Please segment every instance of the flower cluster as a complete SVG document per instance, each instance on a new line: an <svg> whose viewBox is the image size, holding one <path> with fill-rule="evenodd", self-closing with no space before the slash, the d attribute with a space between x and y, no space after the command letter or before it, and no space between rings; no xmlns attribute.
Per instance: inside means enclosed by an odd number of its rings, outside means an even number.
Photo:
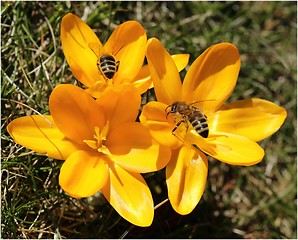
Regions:
<svg viewBox="0 0 298 240"><path fill-rule="evenodd" d="M63 17L61 27L61 41L64 54L75 78L84 85L85 89L69 84L58 85L52 92L49 99L50 115L34 115L18 118L9 123L7 129L12 138L21 145L52 158L64 160L59 177L59 184L66 193L75 198L88 197L100 191L121 216L137 226L150 226L154 217L154 204L150 190L141 174L156 171L166 167L166 181L170 203L175 211L180 214L189 214L198 203L204 191L208 170L208 155L228 164L247 166L259 163L263 158L264 152L257 142L271 135L279 129L286 117L285 109L265 100L255 98L237 101L225 104L236 84L240 67L240 57L236 47L229 43L218 43L208 48L191 64L182 83L179 73L188 63L189 54L170 55L156 37L148 39L142 26L137 21L128 21L118 26L104 45L102 44L93 31L78 17L70 13ZM138 119L142 93L153 87L157 100L146 103ZM143 66L146 57L148 64Z"/></svg>

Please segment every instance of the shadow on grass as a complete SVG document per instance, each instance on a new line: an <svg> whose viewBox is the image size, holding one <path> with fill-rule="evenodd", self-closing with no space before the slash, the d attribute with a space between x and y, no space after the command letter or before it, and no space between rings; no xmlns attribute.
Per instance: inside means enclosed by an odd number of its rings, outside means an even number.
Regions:
<svg viewBox="0 0 298 240"><path fill-rule="evenodd" d="M134 227L127 235L126 238L135 238L136 236L139 238L239 238L239 236L233 232L233 224L230 219L222 215L221 211L217 211L217 205L211 205L203 201L194 209L192 213L182 216L174 212L169 202L157 209L155 213L155 218L152 225L147 228ZM218 215L213 213L218 212Z"/></svg>

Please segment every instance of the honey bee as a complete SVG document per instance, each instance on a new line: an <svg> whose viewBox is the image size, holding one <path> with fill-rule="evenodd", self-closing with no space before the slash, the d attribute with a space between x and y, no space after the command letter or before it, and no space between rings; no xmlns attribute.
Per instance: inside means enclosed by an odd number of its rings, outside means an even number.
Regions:
<svg viewBox="0 0 298 240"><path fill-rule="evenodd" d="M168 106L165 110L167 112L166 117L167 118L169 114L174 114L179 117L183 119L178 122L172 131L173 135L174 133L179 126L183 123L185 124L187 129L188 129L190 123L191 125L198 134L204 138L208 138L209 130L206 115L197 107L192 104L187 104L184 102L174 102L173 104ZM170 108L169 112L167 109Z"/></svg>
<svg viewBox="0 0 298 240"><path fill-rule="evenodd" d="M118 70L120 63L120 61L116 61L114 56L109 54L105 54L100 56L100 48L99 44L93 43L89 43L89 48L94 52L97 57L98 58L96 63L97 65L97 67L100 73L104 76L105 80L109 80L113 78L115 74Z"/></svg>
<svg viewBox="0 0 298 240"><path fill-rule="evenodd" d="M108 79L112 79L117 71L119 67L120 62L115 60L114 56L110 55L102 55L97 61L97 66L102 75L103 75Z"/></svg>

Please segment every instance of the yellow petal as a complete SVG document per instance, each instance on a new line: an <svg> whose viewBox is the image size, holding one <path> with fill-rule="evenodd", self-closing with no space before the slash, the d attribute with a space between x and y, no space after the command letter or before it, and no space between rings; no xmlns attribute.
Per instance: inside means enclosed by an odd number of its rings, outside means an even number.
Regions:
<svg viewBox="0 0 298 240"><path fill-rule="evenodd" d="M154 88L153 83L151 78L148 64L142 67L140 71L136 77L134 81L134 84L138 90L140 94L144 93L145 92L150 88ZM171 55L171 56L175 63L179 72L185 68L188 62L189 56L189 54L177 54L175 55Z"/></svg>
<svg viewBox="0 0 298 240"><path fill-rule="evenodd" d="M177 68L179 72L183 70L187 65L189 61L189 56L191 55L187 54L173 54L175 55L171 55L171 56L174 61Z"/></svg>
<svg viewBox="0 0 298 240"><path fill-rule="evenodd" d="M105 123L105 119L104 114L100 107L92 97L82 89L76 86L68 84L63 84L56 87L50 95L49 106L52 116L57 126L64 135L69 138L78 143L82 143L84 139L85 140L93 139L94 133L94 129L96 126L102 129Z"/></svg>
<svg viewBox="0 0 298 240"><path fill-rule="evenodd" d="M147 51L146 55L150 71L151 77L153 81L155 92L157 99L161 102L169 105L176 101L181 100L181 93L182 85L181 81L177 67L174 62L170 55L162 45L156 38L152 38L148 40Z"/></svg>
<svg viewBox="0 0 298 240"><path fill-rule="evenodd" d="M263 158L264 154L264 150L255 142L245 137L237 135L225 133L218 133L215 135L210 134L208 138L203 138L197 134L193 130L186 133L185 141L189 144L195 145L195 147L203 151L207 154L223 162L233 165L237 165L248 166L256 164L260 162Z"/></svg>
<svg viewBox="0 0 298 240"><path fill-rule="evenodd" d="M96 100L99 105L105 113L106 118L110 124L110 131L117 127L123 123L128 122L134 122L136 119L139 111L141 100L140 96L138 93L136 88L131 84L123 84L121 85L116 85L112 88L107 89L101 98L99 98Z"/></svg>
<svg viewBox="0 0 298 240"><path fill-rule="evenodd" d="M153 88L154 86L151 78L148 64L142 67L138 74L135 78L134 83L133 81L134 86L138 89L139 94L143 94L145 92L150 88ZM188 62L189 56L189 54L177 54L175 55L171 55L171 56L175 63L179 72L185 68Z"/></svg>
<svg viewBox="0 0 298 240"><path fill-rule="evenodd" d="M146 92L149 88L153 88L153 84L151 78L146 79L138 80L137 80L133 83L136 88L137 88L139 95L140 95Z"/></svg>
<svg viewBox="0 0 298 240"><path fill-rule="evenodd" d="M153 200L149 189L145 181L142 176L138 173L129 172L116 165L114 166L110 166L110 178L108 182L102 189L103 194L110 203L119 214L128 221L135 225L143 227L150 226L153 220L154 211L153 204Z"/></svg>
<svg viewBox="0 0 298 240"><path fill-rule="evenodd" d="M138 74L135 78L133 82L134 86L138 89L139 94L143 94L145 92L149 89L149 87L153 86L152 80L150 74L149 67L148 65L144 65L141 69Z"/></svg>
<svg viewBox="0 0 298 240"><path fill-rule="evenodd" d="M167 146L171 148L176 148L182 145L183 144L178 138L173 135L172 131L175 125L173 122L169 123L166 117L166 113L165 110L168 106L164 104L159 102L151 101L144 106L142 112L140 116L140 119L141 123L149 129L150 133L155 140L161 144Z"/></svg>
<svg viewBox="0 0 298 240"><path fill-rule="evenodd" d="M226 132L247 137L248 138L255 141L259 141L271 135L277 131L283 123L287 115L286 110L271 102L264 100L256 98L250 99L237 101L224 105L215 113L208 118L209 126L211 132Z"/></svg>
<svg viewBox="0 0 298 240"><path fill-rule="evenodd" d="M217 110L230 96L235 86L237 80L240 67L240 59L238 51L236 47L229 43L220 43L210 47L199 56L193 63L188 70L183 83L183 100L189 103L200 101L196 105L206 113L207 115Z"/></svg>
<svg viewBox="0 0 298 240"><path fill-rule="evenodd" d="M68 13L63 17L61 25L61 41L64 54L67 61L74 75L80 82L89 87L93 85L96 81L101 80L100 75L98 72L97 64L96 64L98 57L91 49L89 46L89 43L96 43L102 49L102 45L96 35L89 26L78 17L72 13Z"/></svg>
<svg viewBox="0 0 298 240"><path fill-rule="evenodd" d="M57 159L65 160L70 154L79 149L83 149L85 147L83 145L79 145L65 138L65 137L57 127L54 122L51 116L32 115L18 118L9 123L7 127L8 132L14 140L14 141L23 146L41 154L45 154L49 157Z"/></svg>
<svg viewBox="0 0 298 240"><path fill-rule="evenodd" d="M148 64L147 64L143 66L142 67L139 72L137 76L136 76L134 81L145 81L150 79L150 73Z"/></svg>
<svg viewBox="0 0 298 240"><path fill-rule="evenodd" d="M204 191L206 183L208 171L208 162L207 158L204 153L191 148L185 147L173 150L172 156L170 161L166 168L166 181L168 189L169 200L170 200L172 206L176 212L182 215L189 214L196 206L200 200Z"/></svg>
<svg viewBox="0 0 298 240"><path fill-rule="evenodd" d="M104 47L106 51L110 53L115 56L116 60L120 62L118 70L113 79L115 83L132 82L140 70L142 66L144 61L146 48L147 38L144 28L138 22L134 21L126 21L126 22L118 26L111 35Z"/></svg>
<svg viewBox="0 0 298 240"><path fill-rule="evenodd" d="M95 152L94 153L85 151L76 151L68 157L62 166L59 177L59 183L63 190L73 197L86 197L94 195L97 192L107 183L109 171L108 170L108 166L104 160L101 157L99 153Z"/></svg>
<svg viewBox="0 0 298 240"><path fill-rule="evenodd" d="M108 85L106 81L97 81L94 85L86 89L85 91L93 97L97 99L97 98L101 98L107 90L112 89L114 85L109 84Z"/></svg>
<svg viewBox="0 0 298 240"><path fill-rule="evenodd" d="M170 159L171 150L168 147L162 146L154 141L153 140L148 130L144 126L137 122L127 123L121 125L108 135L106 142L106 145L109 149L112 155L110 158L120 166L130 171L142 173L156 171L166 166L166 165Z"/></svg>
<svg viewBox="0 0 298 240"><path fill-rule="evenodd" d="M129 122L121 124L112 131L110 131L107 137L106 144L107 148L108 147L112 154L122 155L123 154L128 154L131 150L132 148L141 149L145 149L149 148L152 144L152 139L148 130L141 124L137 122Z"/></svg>

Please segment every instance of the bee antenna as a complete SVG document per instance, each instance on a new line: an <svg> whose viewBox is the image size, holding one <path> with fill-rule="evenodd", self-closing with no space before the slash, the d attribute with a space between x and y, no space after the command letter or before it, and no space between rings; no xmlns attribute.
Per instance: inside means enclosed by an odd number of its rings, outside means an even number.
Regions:
<svg viewBox="0 0 298 240"><path fill-rule="evenodd" d="M165 110L166 113L167 111L167 109L173 105L168 105Z"/></svg>
<svg viewBox="0 0 298 240"><path fill-rule="evenodd" d="M167 112L166 117L166 120L168 116L170 112L171 111L167 111L168 108L172 106L173 105L168 105L166 109L165 108L165 112Z"/></svg>
<svg viewBox="0 0 298 240"><path fill-rule="evenodd" d="M208 99L206 100L202 100L196 101L191 103L191 105L201 102L210 101L214 101L217 99Z"/></svg>
<svg viewBox="0 0 298 240"><path fill-rule="evenodd" d="M166 120L168 116L170 112L167 112L166 116Z"/></svg>

